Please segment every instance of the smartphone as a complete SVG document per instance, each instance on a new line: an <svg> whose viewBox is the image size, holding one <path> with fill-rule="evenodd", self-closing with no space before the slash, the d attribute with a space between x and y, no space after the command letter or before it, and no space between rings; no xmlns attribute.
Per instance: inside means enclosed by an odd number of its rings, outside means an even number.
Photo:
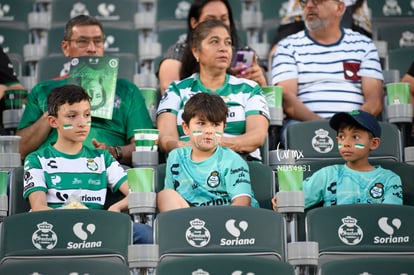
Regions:
<svg viewBox="0 0 414 275"><path fill-rule="evenodd" d="M248 68L252 66L254 56L255 52L252 50L239 50L237 51L232 63L232 67L241 66L241 65L245 67L243 68Z"/></svg>

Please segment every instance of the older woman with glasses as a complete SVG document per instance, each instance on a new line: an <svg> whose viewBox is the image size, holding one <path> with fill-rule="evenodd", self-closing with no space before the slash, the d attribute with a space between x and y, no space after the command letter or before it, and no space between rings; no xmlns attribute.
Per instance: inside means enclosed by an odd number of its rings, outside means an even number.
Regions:
<svg viewBox="0 0 414 275"><path fill-rule="evenodd" d="M182 129L182 115L185 104L191 96L197 93L208 93L221 95L229 108L224 135L221 140L221 145L228 147L241 154L248 159L261 159L260 153L258 149L264 142L267 134L269 114L268 107L261 88L256 82L243 78L238 78L227 73L227 69L230 67L232 56L232 40L230 31L226 24L217 20L209 20L199 24L194 30L189 40L189 45L194 56L197 61L198 72L180 81L173 82L167 89L158 107L157 126L159 130L159 146L165 153L169 153L172 149L190 145Z"/></svg>

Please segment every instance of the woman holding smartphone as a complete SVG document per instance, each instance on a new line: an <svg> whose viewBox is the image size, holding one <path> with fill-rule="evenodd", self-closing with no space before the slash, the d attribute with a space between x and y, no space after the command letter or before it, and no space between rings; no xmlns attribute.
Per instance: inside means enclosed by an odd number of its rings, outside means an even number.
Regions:
<svg viewBox="0 0 414 275"><path fill-rule="evenodd" d="M236 77L228 73L228 69L232 61L233 51L231 33L227 25L217 20L209 20L198 24L190 36L189 45L193 56L196 61L196 73L180 81L173 82L167 89L159 105L157 113L157 127L159 131L159 144L162 151L168 153L175 148L189 145L188 140L182 129L182 115L185 104L192 95L202 92L217 94L223 98L229 108L224 135L221 139L221 145L228 147L239 153L248 160L261 160L259 147L263 145L267 134L269 119L269 113L267 104L261 88L255 81Z"/></svg>
<svg viewBox="0 0 414 275"><path fill-rule="evenodd" d="M187 39L184 41L180 41L170 47L161 61L159 65L158 76L160 84L160 89L162 96L166 88L174 81L186 78L196 71L196 62L192 55L191 51L188 47ZM198 24L204 21L213 19L220 20L230 28L233 45L233 49L238 49L239 45L238 46L237 32L233 18L231 7L227 0L194 0L190 8L187 20L187 25L188 29L187 38L190 37L193 30ZM257 82L261 86L267 86L266 78L263 70L258 64L255 54L251 66L246 69L245 66L238 66L231 68L231 73L238 77L242 77L250 79Z"/></svg>

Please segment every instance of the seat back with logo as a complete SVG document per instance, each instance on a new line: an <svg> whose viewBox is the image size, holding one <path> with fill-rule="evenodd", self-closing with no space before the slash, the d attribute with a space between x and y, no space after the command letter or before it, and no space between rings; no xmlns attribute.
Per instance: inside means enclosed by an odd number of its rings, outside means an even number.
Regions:
<svg viewBox="0 0 414 275"><path fill-rule="evenodd" d="M156 242L159 247L159 253L161 261L173 258L188 256L225 254L259 256L277 260L284 260L285 256L284 254L285 240L283 216L279 213L266 209L237 206L209 206L207 207L196 207L174 210L158 214L155 223L155 234Z"/></svg>
<svg viewBox="0 0 414 275"><path fill-rule="evenodd" d="M292 124L287 127L287 131L286 148L294 152L296 163L312 160L333 159L341 159L338 149L338 145L336 139L337 132L331 128L329 124L329 120L319 120L315 121L308 121ZM370 153L370 159L386 159L394 161L402 161L402 142L401 133L395 125L390 123L379 122L382 131L381 134L381 143L378 148Z"/></svg>
<svg viewBox="0 0 414 275"><path fill-rule="evenodd" d="M271 200L275 192L275 176L273 171L271 167L267 165L258 162L246 161L249 167L252 189L253 190L255 199L258 201L261 208L272 209ZM161 191L164 187L165 174L166 164L160 164L157 168L157 181L155 189L156 193L157 192Z"/></svg>
<svg viewBox="0 0 414 275"><path fill-rule="evenodd" d="M13 262L22 261L26 259L63 258L61 257L102 259L109 262L115 262L123 264L127 264L128 247L132 242L132 225L130 217L125 214L102 210L81 209L63 209L59 210L54 210L24 213L16 214L5 218L2 224L0 239L1 246L0 251L0 264L8 262Z"/></svg>
<svg viewBox="0 0 414 275"><path fill-rule="evenodd" d="M394 257L389 257L385 256L383 257L377 256L379 257L360 258L340 260L330 262L325 264L321 266L319 275L339 275L362 274L388 275L393 274L410 274L414 269L414 261L408 258Z"/></svg>
<svg viewBox="0 0 414 275"><path fill-rule="evenodd" d="M91 15L97 19L105 26L118 26L126 28L133 28L134 16L137 11L137 1L133 0L118 0L110 1L90 0L86 1L70 0L53 0L51 3L51 10L52 26L58 26L63 27L69 19L81 14Z"/></svg>
<svg viewBox="0 0 414 275"><path fill-rule="evenodd" d="M20 262L5 263L0 265L0 274L26 275L30 274L35 275L35 274L42 275L66 275L70 274L107 275L130 275L128 266L123 264L91 259L77 259L68 257L66 258L56 258L51 261L50 259L42 259L32 260L28 259Z"/></svg>
<svg viewBox="0 0 414 275"><path fill-rule="evenodd" d="M414 223L411 221L414 214L414 206L377 204L355 204L353 205L342 205L316 208L309 211L306 217L306 237L308 241L315 241L319 243L319 263L322 264L329 261L348 258L378 256L380 255L389 257L394 256L405 257L409 257L414 261Z"/></svg>
<svg viewBox="0 0 414 275"><path fill-rule="evenodd" d="M170 261L162 261L157 267L157 275L171 275L194 274L243 274L266 275L272 274L275 275L295 275L293 267L287 263L263 258L238 255L210 255L208 256L188 257L169 260Z"/></svg>

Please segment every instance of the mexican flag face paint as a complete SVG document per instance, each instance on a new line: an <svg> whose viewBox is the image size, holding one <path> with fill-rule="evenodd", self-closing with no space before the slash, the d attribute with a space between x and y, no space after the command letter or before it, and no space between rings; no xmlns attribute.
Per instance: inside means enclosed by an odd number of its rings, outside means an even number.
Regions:
<svg viewBox="0 0 414 275"><path fill-rule="evenodd" d="M338 149L341 149L342 148L342 144L338 143Z"/></svg>

